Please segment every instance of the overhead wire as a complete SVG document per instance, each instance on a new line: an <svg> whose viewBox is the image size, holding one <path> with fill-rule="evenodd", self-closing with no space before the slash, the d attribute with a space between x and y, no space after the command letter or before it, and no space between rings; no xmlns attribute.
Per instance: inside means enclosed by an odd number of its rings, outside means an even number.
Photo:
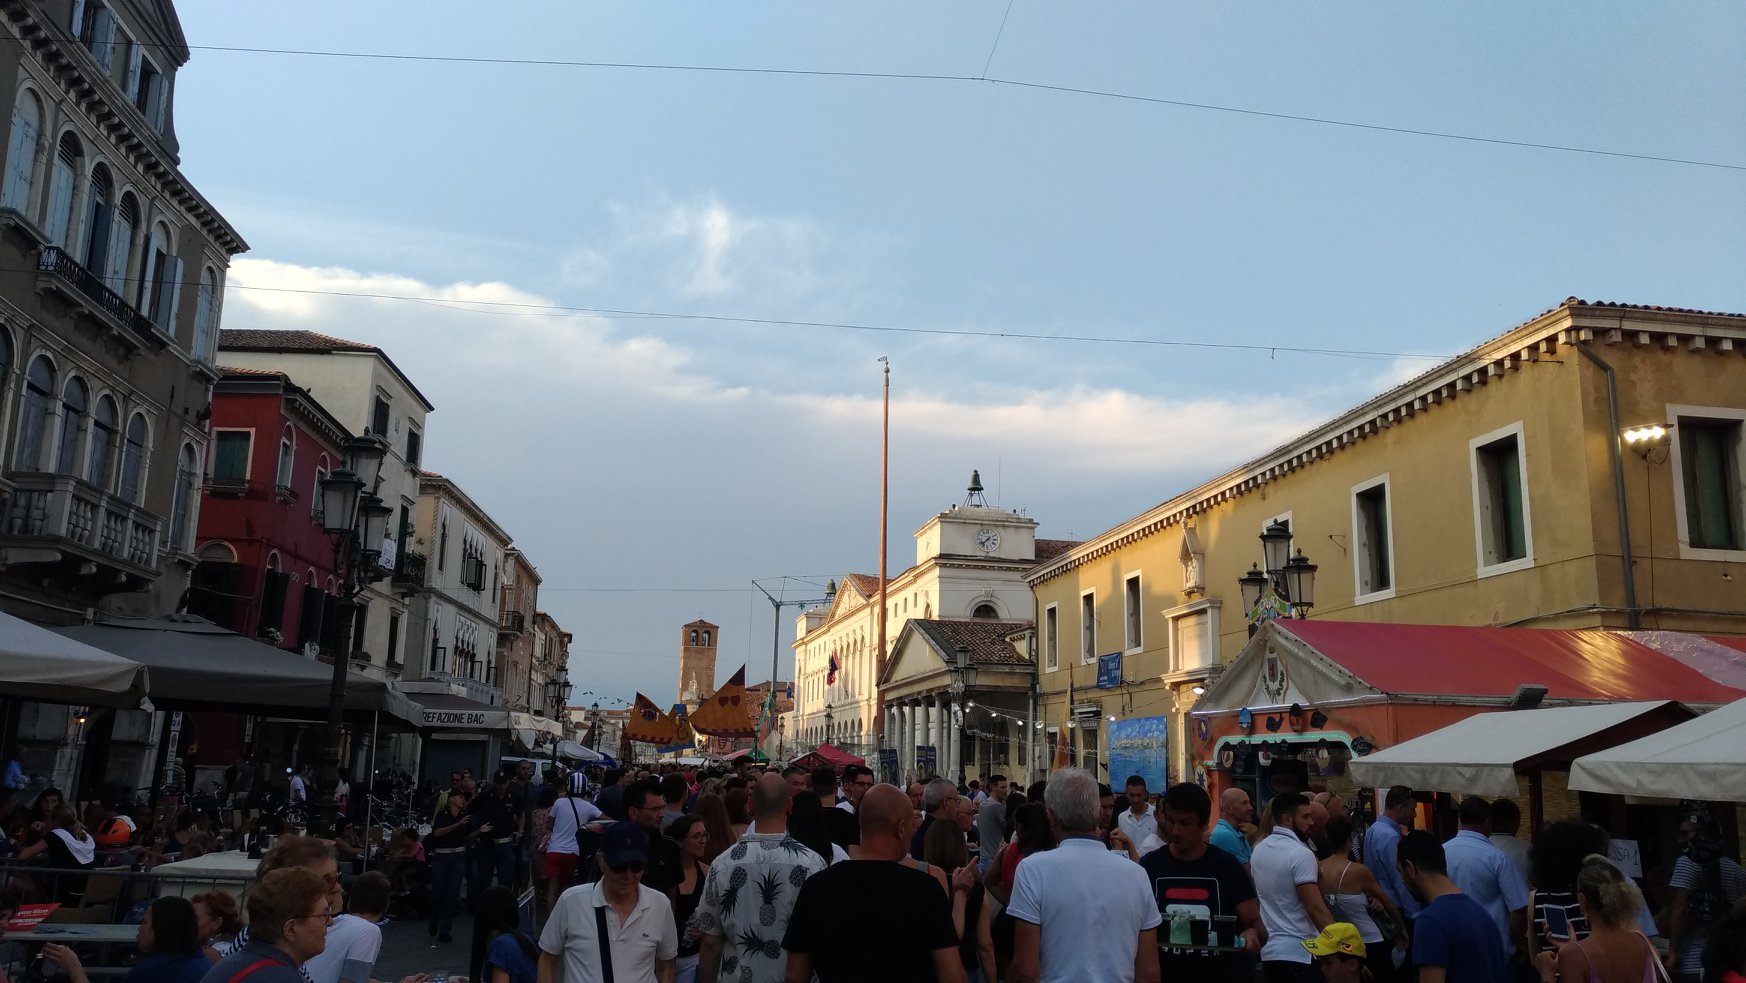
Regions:
<svg viewBox="0 0 1746 983"><path fill-rule="evenodd" d="M1135 102L1186 109L1443 140L1470 142L1486 145L1746 172L1746 164L1695 158L1627 152L1592 147L1503 138L1418 127L1408 127L1180 99L987 75L993 48L981 76L942 73L784 68L772 67L437 54L231 45L187 45L187 50L223 53L393 62L642 71L955 83L977 83ZM165 43L135 41L143 47L170 47ZM1001 33L1007 20L1003 15Z"/></svg>

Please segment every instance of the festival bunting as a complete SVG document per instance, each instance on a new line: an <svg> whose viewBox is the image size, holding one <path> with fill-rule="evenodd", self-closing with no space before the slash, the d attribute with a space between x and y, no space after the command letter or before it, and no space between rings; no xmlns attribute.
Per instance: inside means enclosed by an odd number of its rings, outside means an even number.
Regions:
<svg viewBox="0 0 1746 983"><path fill-rule="evenodd" d="M698 734L733 739L754 738L757 734L747 703L745 684L745 667L743 666L716 693L704 700L690 718L692 730Z"/></svg>

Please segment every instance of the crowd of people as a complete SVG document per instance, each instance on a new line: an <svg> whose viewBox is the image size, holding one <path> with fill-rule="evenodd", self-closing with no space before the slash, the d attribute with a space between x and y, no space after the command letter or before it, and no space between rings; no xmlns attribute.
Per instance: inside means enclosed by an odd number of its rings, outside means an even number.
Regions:
<svg viewBox="0 0 1746 983"><path fill-rule="evenodd" d="M1701 815L1686 823L1663 903L1655 906L1609 858L1607 832L1581 820L1554 821L1523 840L1514 803L1463 796L1453 837L1414 828L1423 798L1404 786L1385 790L1373 819L1330 791L1278 794L1259 810L1243 789L1224 790L1216 806L1204 788L1188 782L1154 792L1136 775L1116 791L1072 767L1022 790L996 774L961 786L942 778L889 786L864 767L757 770L746 764L703 772L630 770L533 776L528 766L496 772L482 789L461 769L437 798L427 833L406 828L390 840L387 865L340 883L345 840L281 835L262 859L241 920L235 899L223 892L151 902L130 982L367 983L382 947L381 927L396 899L423 892L432 945L450 942L459 910L471 911L470 980L519 983L920 980L1031 983L1042 981L1412 981L1424 983L1746 983L1746 871L1724 850L1720 826ZM89 834L54 803L42 831L58 864ZM77 983L86 976L74 949L48 945L43 956ZM529 931L516 900L528 885L540 895L538 931Z"/></svg>

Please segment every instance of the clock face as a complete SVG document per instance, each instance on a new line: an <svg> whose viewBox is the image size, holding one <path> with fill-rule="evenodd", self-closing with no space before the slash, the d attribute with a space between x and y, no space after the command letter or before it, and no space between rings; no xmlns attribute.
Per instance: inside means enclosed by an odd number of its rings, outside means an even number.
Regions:
<svg viewBox="0 0 1746 983"><path fill-rule="evenodd" d="M999 547L999 536L995 530L986 527L978 530L976 537L976 543L982 551L991 553Z"/></svg>

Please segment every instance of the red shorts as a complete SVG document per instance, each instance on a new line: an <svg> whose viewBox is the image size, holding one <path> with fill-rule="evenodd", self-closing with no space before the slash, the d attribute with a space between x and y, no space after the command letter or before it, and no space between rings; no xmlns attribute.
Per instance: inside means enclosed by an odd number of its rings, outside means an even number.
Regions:
<svg viewBox="0 0 1746 983"><path fill-rule="evenodd" d="M544 877L549 880L554 878L567 883L574 879L578 858L575 854L548 852L544 856L543 873Z"/></svg>

